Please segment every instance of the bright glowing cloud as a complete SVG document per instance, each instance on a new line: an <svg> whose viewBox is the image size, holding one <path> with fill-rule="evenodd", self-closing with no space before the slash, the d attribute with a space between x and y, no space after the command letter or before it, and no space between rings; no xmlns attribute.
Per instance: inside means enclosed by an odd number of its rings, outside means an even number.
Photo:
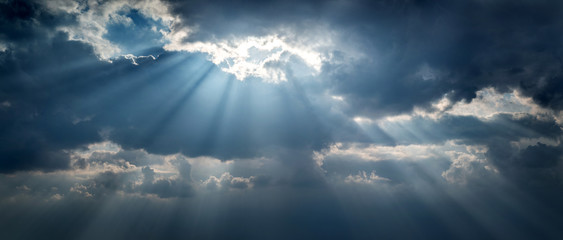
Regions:
<svg viewBox="0 0 563 240"><path fill-rule="evenodd" d="M490 119L496 115L501 114L509 114L517 118L518 117L527 114L535 115L539 118L552 118L560 121L560 112L547 109L540 106L534 102L532 98L524 96L517 90L513 90L509 92L503 93L497 91L493 88L485 88L476 92L476 97L469 102L465 101L453 102L450 101L447 94L440 99L432 103L429 109L418 107L415 108L412 113L386 117L378 121L381 123L397 121L410 121L414 117L421 117L434 119L438 119L446 115L453 116L471 116L485 120ZM363 117L357 117L353 119L360 123L368 123L373 120Z"/></svg>
<svg viewBox="0 0 563 240"><path fill-rule="evenodd" d="M329 160L335 161L355 159L357 161L407 161L411 162L430 161L441 159L448 159L451 163L449 168L442 172L442 176L447 182L461 184L466 184L468 178L476 177L477 174L495 174L499 171L486 159L486 154L488 150L486 146L458 144L454 141L449 141L442 145L419 145L415 144L409 145L385 146L358 144L346 144L338 143L333 145L329 148L320 152L316 152L314 157L318 165L322 167L324 161ZM345 182L366 183L371 183L381 181L390 181L390 179L378 176L374 172L368 173L361 171L355 175L350 175L345 178Z"/></svg>
<svg viewBox="0 0 563 240"><path fill-rule="evenodd" d="M257 37L253 36L219 40L212 42L182 42L182 40L188 37L191 32L185 31L171 33L168 37L171 43L167 44L164 48L171 51L177 51L200 52L208 54L212 62L221 67L223 71L235 75L237 79L243 80L249 77L253 77L260 78L267 82L271 82L275 83L287 80L286 72L285 68L289 66L289 62L292 61L292 57L297 57L304 62L313 75L320 72L323 62L329 59L320 49L329 48L331 44L329 41L308 45L304 42L297 42L295 34L282 29L278 34Z"/></svg>
<svg viewBox="0 0 563 240"><path fill-rule="evenodd" d="M372 172L368 174L364 171L360 171L357 175L349 175L345 178L345 182L350 183L356 183L371 184L383 181L390 181L389 179L382 177L376 175L375 171L372 171Z"/></svg>

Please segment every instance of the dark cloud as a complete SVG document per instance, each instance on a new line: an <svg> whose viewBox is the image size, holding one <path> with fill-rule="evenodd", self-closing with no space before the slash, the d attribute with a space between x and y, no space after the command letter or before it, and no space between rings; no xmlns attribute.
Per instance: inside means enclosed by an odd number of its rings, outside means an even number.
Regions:
<svg viewBox="0 0 563 240"><path fill-rule="evenodd" d="M80 92L76 86L86 78L81 72L96 72L105 64L97 63L89 47L76 42L67 42L64 35L60 35L51 42L29 45L26 52L9 52L2 56L3 62L0 70L4 79L1 84L0 97L4 101L8 102L10 106L3 109L0 117L2 146L0 151L4 157L1 163L3 171L40 168L48 169L63 168L67 167L68 157L60 150L75 148L85 144L100 140L97 127L88 122L73 123L73 118L80 117L80 113L71 111L69 104L75 99L80 98ZM51 71L61 66L71 66L79 59L84 61L84 56L89 57L95 66L80 66L76 69L61 73L57 71ZM70 54L59 54L60 49L68 49Z"/></svg>
<svg viewBox="0 0 563 240"><path fill-rule="evenodd" d="M182 198L194 196L194 187L188 179L160 179L152 182L148 182L149 177L151 176L155 172L149 173L144 167L143 172L145 179L142 186L141 184L142 192L148 194L154 194L161 198L167 198L178 197Z"/></svg>
<svg viewBox="0 0 563 240"><path fill-rule="evenodd" d="M556 116L562 108L561 81L561 4L553 1L166 1L171 12L183 20L184 26L198 28L185 41L217 41L231 37L274 35L279 28L290 29L297 37L315 33L317 27L335 32L335 43L363 52L364 56L350 59L343 50L326 50L336 61L325 61L318 75L302 77L295 68L305 63L295 58L291 64L276 62L270 65L287 73L287 82L273 84L252 78L240 82L209 61L203 53L166 52L158 39L164 34L150 28L161 23L130 9L119 13L132 18L133 26L112 22L105 37L128 52L156 56L111 58L111 62L100 60L95 48L87 42L71 40L59 27L76 26L78 13L54 12L35 1L1 1L0 11L0 53L0 203L1 239L26 238L110 239L115 238L172 239L187 238L204 239L373 238L561 239L562 185L562 131ZM432 112L431 103L446 96L453 102L470 101L485 87L492 87L502 94L516 90L546 109L547 113L496 114L489 118L443 114L436 119L412 115L410 121L379 121L382 117L411 112L416 106ZM328 150L337 141L345 146L384 146L399 153L404 146L443 146L436 155L366 161L361 155L328 157L319 163L313 156ZM116 144L117 149L93 151L91 144L103 142ZM352 119L358 116L374 118L361 124ZM487 150L477 154L468 148L478 145ZM449 149L447 144L469 147L465 150Z"/></svg>
<svg viewBox="0 0 563 240"><path fill-rule="evenodd" d="M42 10L42 7L34 1L9 0L0 3L0 15L2 16L0 19L0 41L11 45L11 47L22 47L42 39L44 35L54 30L57 26L73 24L73 16L56 16L46 11Z"/></svg>
<svg viewBox="0 0 563 240"><path fill-rule="evenodd" d="M186 161L182 159L177 159L173 162L177 165L178 174L177 178L170 179L156 179L154 170L147 166L147 167L142 168L143 181L141 187L141 192L149 194L156 194L158 197L163 198L179 197L182 198L194 196L195 192L193 181L191 177L191 165Z"/></svg>
<svg viewBox="0 0 563 240"><path fill-rule="evenodd" d="M326 62L322 76L328 85L295 85L294 79L280 87L254 82L245 85L233 80L206 80L210 78L230 78L196 56L184 58L182 54L163 54L155 61L140 62L138 67L125 60L117 60L110 64L97 61L92 49L83 43L67 41L64 34L35 43L25 52L11 50L5 51L3 74L10 80L3 83L3 98L13 106L3 111L19 111L5 115L5 140L17 134L20 139L19 151L28 154L27 161L34 162L33 152L53 153L100 140L99 131L110 129L109 138L127 148L143 148L156 153L183 153L190 156L210 155L222 158L251 157L263 146L311 147L315 150L327 145L336 137L343 140L342 134L357 131L354 126L336 127L344 122L336 116L319 111L319 104L310 102L309 97L318 98L318 89L324 88L344 96L349 105L345 111L352 113L374 112L388 114L409 111L416 105L424 105L447 94L452 99L471 99L479 88L492 85L501 89L524 86L527 94L533 81L526 76L509 81L501 69L512 69L509 74L523 74L540 65L521 67L491 65L506 62L494 60L496 56L517 47L513 46L491 51L488 44L499 44L514 33L502 29L498 32L474 27L473 21L494 29L501 24L514 28L528 30L537 25L546 25L546 32L551 29L554 21L547 10L547 16L537 16L525 10L528 3L511 4L503 1L496 3L432 3L379 1L371 4L352 2L341 6L334 2L309 2L293 11L289 3L255 4L248 8L229 8L243 3L215 4L171 2L172 11L185 19L185 24L200 25L201 34L226 34L233 30L245 35L251 33L227 26L220 29L219 23L235 24L248 21L239 17L248 12L251 19L270 19L262 24L251 24L253 29L268 29L301 19L317 18L316 22L333 22L336 31L352 24L351 34L364 40L358 47L378 60L354 63L352 70L343 70ZM19 2L3 4L11 17L41 23L39 15L48 13L37 6L25 8L28 14L19 13ZM538 39L514 38L526 47L516 52L544 58L547 53L528 46L528 42L544 42ZM530 18L526 22L515 18L504 7L510 7ZM475 68L496 70L485 76L470 76ZM32 118L25 126L28 136L12 125L22 124L25 117ZM556 95L541 91L546 96L534 98L543 104ZM201 65L200 69L180 70L182 64ZM19 160L7 169L34 168L33 163L21 168ZM16 147L6 146L6 152L18 159ZM223 18L237 21L220 21L213 17L222 12L228 12ZM48 143L32 142L42 138L31 139L33 134L41 135ZM547 9L547 3L533 5L537 11ZM65 168L67 160L63 160L50 168ZM61 71L57 66L75 66L82 63L74 69ZM417 73L429 67L426 78ZM358 134L343 138L358 141ZM497 19L497 13L506 14L506 18ZM57 133L64 133L64 139L57 139ZM287 14L300 17L289 19ZM147 113L156 117L146 119ZM380 14L367 14L371 10ZM167 101L167 107L159 107ZM512 22L521 23L514 27ZM223 94L209 94L217 91Z"/></svg>
<svg viewBox="0 0 563 240"><path fill-rule="evenodd" d="M337 71L327 76L335 81L335 92L340 93L349 98L354 107L353 111L369 115L377 115L410 111L415 104L422 106L447 94L449 98L455 101L463 99L470 100L475 97L475 92L484 87L492 86L502 91L512 88L519 88L538 103L549 108L560 109L556 92L560 65L558 54L561 46L555 43L560 36L558 30L563 22L556 10L561 8L554 2L508 1L485 2L481 1L451 1L430 3L422 6L414 4L399 7L391 5L378 7L394 13L375 17L368 20L358 20L357 24L365 27L373 25L373 31L363 31L357 34L373 40L366 50L372 54L374 62L360 63L348 72ZM426 77L419 74L424 67L431 69ZM336 66L327 66L328 73Z"/></svg>
<svg viewBox="0 0 563 240"><path fill-rule="evenodd" d="M115 153L113 152L93 152L87 160L82 158L79 159L73 164L79 168L83 168L89 164L93 163L102 165L105 163L114 164L120 166L126 166L127 163L131 164L135 166L145 166L155 164L164 164L164 157L162 156L149 154L145 151L141 150L136 150L126 151L122 150Z"/></svg>
<svg viewBox="0 0 563 240"><path fill-rule="evenodd" d="M197 26L199 30L189 37L186 41L196 41L207 40L215 38L220 38L231 35L241 36L256 35L260 35L272 33L273 28L277 28L286 25L298 25L301 27L305 27L307 23L299 23L302 21L317 17L322 10L324 5L323 1L304 1L297 4L291 1L225 1L221 0L212 2L200 1L164 1L171 6L172 13L179 16L183 21L183 25L175 27L189 26L187 27Z"/></svg>
<svg viewBox="0 0 563 240"><path fill-rule="evenodd" d="M406 122L388 123L386 130L387 134L390 134L398 144L407 144L442 143L448 140L457 139L464 143L473 144L486 144L500 140L508 142L511 141L517 141L522 138L535 138L544 137L552 139L559 139L562 133L561 129L554 119L538 119L537 116L529 114L522 114L518 116L514 116L510 114L497 114L489 119L482 120L472 116L455 116L447 115L436 120L420 117L416 117L410 121Z"/></svg>
<svg viewBox="0 0 563 240"><path fill-rule="evenodd" d="M454 101L474 99L476 90L491 86L503 91L513 88L518 88L543 106L560 110L560 69L561 35L559 31L563 21L558 11L561 5L552 1L502 1L474 1L302 1L298 4L288 1L169 1L173 12L182 18L185 25L200 27L186 41L212 41L233 35L265 35L288 26L299 34L304 34L313 27L328 25L334 31L343 33L342 41L351 44L367 55L367 59L353 63L349 71L338 64L325 63L322 78L331 81L329 88L335 93L345 96L354 108L348 110L357 114L378 116L411 111L415 105L423 106L446 95Z"/></svg>
<svg viewBox="0 0 563 240"><path fill-rule="evenodd" d="M488 148L487 157L502 174L514 181L532 181L541 180L545 184L552 186L561 186L560 174L556 173L560 170L561 151L559 142L562 134L560 127L553 118L540 117L529 114L497 114L485 120L470 116L459 116L445 115L437 119L414 117L408 121L389 122L385 124L384 132L389 135L392 141L383 141L378 144L391 146L417 144L443 144L453 139L457 144L480 145ZM371 129L375 129L376 133L383 130L378 126L365 126L368 135L373 134ZM386 170L380 175L384 176L390 170ZM546 141L556 145L546 145ZM527 146L524 142L530 142ZM355 166L351 165L347 168Z"/></svg>
<svg viewBox="0 0 563 240"><path fill-rule="evenodd" d="M432 191L422 188L417 191L401 189L390 192L368 186L337 186L333 190L287 189L263 189L250 192L232 191L192 198L174 199L164 202L157 200L133 197L121 198L108 198L103 202L62 200L58 202L41 202L23 201L19 203L3 202L0 206L6 218L2 218L2 224L14 231L2 231L2 237L36 238L44 235L63 238L99 238L138 237L148 239L182 239L188 236L201 239L248 238L261 238L284 239L290 237L303 238L346 238L367 239L388 237L453 238L470 239L474 238L491 239L505 238L526 239L533 237L556 239L562 234L558 226L561 220L552 209L524 200L515 192L479 192L478 197L462 193L452 193L446 188ZM535 221L545 216L551 220L538 225ZM539 211L547 211L547 214L530 211L531 207ZM36 231L21 231L31 227ZM390 193L397 198L388 199Z"/></svg>
<svg viewBox="0 0 563 240"><path fill-rule="evenodd" d="M109 131L106 137L126 148L143 149L156 153L172 154L180 152L190 156L210 155L222 158L254 157L263 147L280 145L295 148L322 147L329 139L327 133L318 126L316 118L312 116L293 90L256 81L251 84L242 83L223 73L201 56L178 53L167 53L160 55L158 59L137 60L137 66L127 59L117 58L111 63L100 61L87 43L69 40L66 34L56 32L53 38L44 33L31 44L20 43L26 49L10 48L2 54L2 66L0 70L5 80L1 83L0 100L8 102L10 106L2 109L2 150L3 159L1 168L3 172L26 169L40 169L47 170L68 168L68 156L64 151L102 140L102 133ZM38 20L34 16L45 11L38 8L27 9L38 13L25 15L31 23Z"/></svg>

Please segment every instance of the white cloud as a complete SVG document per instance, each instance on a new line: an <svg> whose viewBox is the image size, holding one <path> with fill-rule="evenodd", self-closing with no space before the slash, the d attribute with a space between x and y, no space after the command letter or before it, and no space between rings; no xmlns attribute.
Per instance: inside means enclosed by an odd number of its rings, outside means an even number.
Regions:
<svg viewBox="0 0 563 240"><path fill-rule="evenodd" d="M441 176L449 183L465 184L469 178L486 174L494 174L498 172L494 166L487 161L486 154L488 150L486 146L458 144L454 141L449 141L443 144L418 144L391 146L368 145L355 143L344 144L338 143L320 152L315 152L314 158L319 166L322 166L324 161L331 159L337 161L341 159L361 161L381 161L385 160L396 161L419 161L435 159L448 159L451 163L450 167L446 170L442 172ZM345 182L366 183L390 180L377 176L374 172L368 173L361 171L356 175L350 175L345 178Z"/></svg>
<svg viewBox="0 0 563 240"><path fill-rule="evenodd" d="M132 54L127 54L122 56L126 59L132 60L130 61L134 64L132 65L138 65L138 62L136 61L146 59L156 60L156 58L155 57L151 55L147 56L136 56Z"/></svg>
<svg viewBox="0 0 563 240"><path fill-rule="evenodd" d="M58 201L62 199L63 199L63 195L56 193L57 194L53 194L50 198L51 201Z"/></svg>
<svg viewBox="0 0 563 240"><path fill-rule="evenodd" d="M315 159L320 162L327 158L334 158L357 159L364 161L377 161L386 160L409 161L417 161L432 158L448 157L448 155L443 153L450 151L458 151L463 152L467 151L468 145L458 144L454 141L449 141L441 145L435 144L417 144L390 146L383 146L374 144L346 143L337 143L319 152L315 152Z"/></svg>
<svg viewBox="0 0 563 240"><path fill-rule="evenodd" d="M382 182L389 181L391 180L383 177L381 177L376 175L375 171L372 171L369 175L364 171L359 171L357 175L350 175L346 177L344 181L347 183L355 183L372 184L378 182Z"/></svg>
<svg viewBox="0 0 563 240"><path fill-rule="evenodd" d="M309 30L307 34L301 33L297 34L290 28L281 28L272 30L270 34L259 36L231 36L226 39L216 39L205 41L186 42L185 39L198 30L197 26L190 28L174 29L165 35L170 43L165 45L165 49L171 51L177 51L200 52L208 54L210 61L221 67L223 71L235 75L237 79L242 80L251 77L260 78L267 82L277 83L287 80L286 67L291 66L294 75L315 75L320 73L323 63L329 61L337 61L332 55L334 51L346 53L348 57L361 58L362 54L352 49L349 44L343 45L334 43L338 38L337 34L321 24L317 24ZM294 62L294 57L301 60L303 64ZM343 62L347 60L337 60Z"/></svg>
<svg viewBox="0 0 563 240"><path fill-rule="evenodd" d="M8 45L6 43L2 42L0 42L0 52L3 52L7 50L8 49Z"/></svg>
<svg viewBox="0 0 563 240"><path fill-rule="evenodd" d="M383 124L387 122L410 121L414 117L421 117L433 119L439 119L445 115L456 116L472 116L485 121L490 119L498 114L509 114L516 118L528 114L534 115L540 118L549 118L556 119L560 124L563 116L562 112L555 112L552 110L546 109L536 104L531 97L527 97L523 95L517 90L512 90L511 92L501 93L492 88L485 88L476 92L476 97L469 102L463 101L453 103L448 98L448 93L440 99L434 102L431 109L427 110L416 106L412 113L392 116L377 120ZM364 122L368 122L365 120L377 121L364 118Z"/></svg>
<svg viewBox="0 0 563 240"><path fill-rule="evenodd" d="M244 189L253 187L252 180L254 177L247 178L241 177L233 177L229 172L225 172L219 177L211 176L206 180L201 183L206 188L210 190L219 189L227 190L228 189Z"/></svg>
<svg viewBox="0 0 563 240"><path fill-rule="evenodd" d="M235 75L237 79L243 80L249 77L254 77L261 78L268 82L279 82L288 80L286 74L280 64L287 64L293 56L299 57L311 69L314 74L320 71L324 58L321 53L307 47L291 44L285 35L270 35L258 37L253 36L251 37L237 38L226 40L220 40L216 42L193 42L181 43L178 41L189 34L175 33L168 38L173 42L165 46L165 50L176 51L200 52L209 54L209 60L221 67L223 71Z"/></svg>
<svg viewBox="0 0 563 240"><path fill-rule="evenodd" d="M58 30L68 33L70 39L84 42L90 44L100 59L108 61L116 57L123 56L136 62L130 53L125 52L105 37L108 32L108 25L117 23L127 25L132 25L132 19L123 14L131 10L136 9L144 16L164 24L163 30L152 27L152 31L159 32L163 35L162 41L166 51L177 51L198 52L208 54L209 60L216 64L225 72L233 74L237 79L242 80L251 77L260 78L267 82L276 83L286 81L288 77L287 67L292 69L292 74L296 76L313 76L320 73L324 61L342 65L365 57L362 52L355 49L348 39L346 44L338 43L340 36L328 27L318 23L310 23L307 32L297 32L290 27L281 27L274 29L268 34L257 36L231 36L221 39L187 42L188 37L199 30L197 25L185 25L178 16L171 14L167 5L159 0L98 1L94 0L81 1L67 0L57 0L51 1L43 0L43 4L46 8L54 13L75 15L78 23L74 25L62 26Z"/></svg>
<svg viewBox="0 0 563 240"><path fill-rule="evenodd" d="M535 104L530 97L526 97L522 95L516 90L506 93L500 93L491 88L486 88L476 92L476 98L469 102L456 102L451 108L444 112L451 115L470 116L475 116L479 118L486 119L490 118L496 114L506 113L511 114L527 113L535 115L545 113L548 111Z"/></svg>
<svg viewBox="0 0 563 240"><path fill-rule="evenodd" d="M484 155L488 149L485 148L478 148L474 149L468 149L468 152L459 152L451 151L447 152L452 162L448 170L443 171L441 175L446 181L450 183L461 184L465 184L471 179L479 178L484 176L493 174L498 173L498 170L492 165L487 160Z"/></svg>
<svg viewBox="0 0 563 240"><path fill-rule="evenodd" d="M105 142L94 143L87 145L85 149L77 149L71 152L74 157L85 158L89 158L95 153L110 153L115 154L122 150L121 146L109 141L103 141Z"/></svg>
<svg viewBox="0 0 563 240"><path fill-rule="evenodd" d="M132 9L136 9L143 15L156 21L160 21L168 27L176 20L168 11L168 6L159 0L138 0L116 1L103 1L89 0L80 2L72 0L46 0L42 2L45 7L54 13L59 13L75 15L78 21L78 25L62 26L58 30L68 33L70 40L75 40L84 42L93 46L94 50L100 59L107 60L123 54L120 48L105 38L104 35L107 34L107 25L114 23L118 23L127 25L132 23L131 19L121 13Z"/></svg>
<svg viewBox="0 0 563 240"><path fill-rule="evenodd" d="M86 185L76 183L73 187L70 188L69 192L78 194L79 195L86 198L91 198L94 196L89 192L88 191L88 187L84 186Z"/></svg>

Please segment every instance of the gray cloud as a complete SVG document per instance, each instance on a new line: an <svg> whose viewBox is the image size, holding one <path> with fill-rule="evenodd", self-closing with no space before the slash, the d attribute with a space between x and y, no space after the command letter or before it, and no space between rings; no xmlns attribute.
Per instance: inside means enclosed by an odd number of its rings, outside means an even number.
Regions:
<svg viewBox="0 0 563 240"><path fill-rule="evenodd" d="M527 1L498 1L492 2L468 1L353 1L344 3L336 1L300 1L298 5L285 1L251 2L214 1L214 5L207 2L170 1L171 11L181 17L185 26L198 28L185 41L212 41L234 35L265 35L287 26L303 36L312 27L329 24L333 31L343 32L347 42L354 45L368 56L364 61L354 62L352 67L345 68L338 64L325 63L323 67L323 78L331 81L329 88L335 93L345 96L352 106L351 112L370 115L392 114L410 111L416 105L423 106L447 94L451 100L471 100L479 89L492 86L502 91L517 87L544 107L560 109L557 96L559 69L558 29L563 22L556 10L561 5L548 1L537 2ZM420 74L425 67L425 76Z"/></svg>
<svg viewBox="0 0 563 240"><path fill-rule="evenodd" d="M109 23L107 35L95 35L134 54L155 54L151 57L128 55L100 61L100 42L69 40L73 33L59 29L83 27L79 17L86 12L53 11L40 1L0 1L0 208L3 239L47 237L77 239L122 238L162 239L289 238L376 238L561 239L562 177L560 51L561 5L552 1L499 1L166 1L150 12L179 18L169 28L138 9L116 10L114 18L130 18L133 25ZM254 76L241 81L214 63L210 52L166 51L166 36L185 29L192 30L180 43L219 43L223 41L276 35L296 51L286 51L287 59L268 62L264 67L282 71L287 81L272 83ZM490 87L496 91L487 106L499 110L488 116L478 114L479 90ZM311 63L298 53L306 48L321 58L319 72L309 73ZM527 101L525 106L507 110L501 101ZM457 108L453 105L466 102L474 108ZM449 106L436 107L439 100L449 100Z"/></svg>

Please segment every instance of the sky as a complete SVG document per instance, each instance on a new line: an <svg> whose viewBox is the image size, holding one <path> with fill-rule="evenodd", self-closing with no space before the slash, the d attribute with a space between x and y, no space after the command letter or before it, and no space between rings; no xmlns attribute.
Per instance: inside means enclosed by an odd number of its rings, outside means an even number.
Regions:
<svg viewBox="0 0 563 240"><path fill-rule="evenodd" d="M223 0L0 0L0 227L0 239L563 239L563 42L563 2L543 0L267 0L263 1Z"/></svg>

